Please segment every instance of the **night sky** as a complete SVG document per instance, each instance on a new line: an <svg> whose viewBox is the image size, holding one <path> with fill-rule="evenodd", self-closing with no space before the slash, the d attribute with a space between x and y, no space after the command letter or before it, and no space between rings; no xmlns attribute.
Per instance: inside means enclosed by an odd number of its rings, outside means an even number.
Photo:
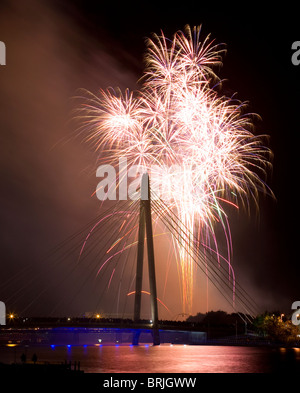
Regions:
<svg viewBox="0 0 300 393"><path fill-rule="evenodd" d="M75 1L31 1L0 1L0 41L5 42L7 53L6 66L0 66L1 140L1 237L0 300L4 301L8 309L18 313L48 315L56 303L73 293L73 283L62 275L68 270L61 265L49 270L48 262L41 262L43 255L91 220L100 210L99 200L91 197L98 182L95 176L96 155L73 128L70 114L76 103L73 98L83 88L96 93L98 89L110 86L137 89L137 81L142 76L145 38L163 30L167 37L187 25L202 25L204 38L208 33L218 43L226 43L227 52L218 75L224 80L224 94L236 93L240 100L249 102L248 111L258 113L263 120L256 122L255 134L269 134L269 146L274 154L272 171L268 173L267 182L276 197L261 196L259 215L253 207L250 216L245 212L231 212L230 219L233 244L233 265L239 281L255 299L261 310L282 310L289 313L292 302L300 299L300 267L298 255L299 214L298 187L300 67L292 64L292 43L300 39L297 5L290 3L275 3L267 8L242 2L230 5L211 2L154 2L136 5L129 2ZM86 311L92 310L96 294L85 289L69 310L64 302L59 313L79 315ZM175 310L172 315L182 312L171 299L176 284L170 284L169 295L163 300ZM65 284L41 294L45 286L55 282L58 276ZM209 308L223 308L223 304L213 300ZM206 312L205 306L200 301L201 306L193 312ZM40 294L32 307L27 306ZM110 292L106 301L115 296ZM28 271L23 271L25 266L32 266Z"/></svg>

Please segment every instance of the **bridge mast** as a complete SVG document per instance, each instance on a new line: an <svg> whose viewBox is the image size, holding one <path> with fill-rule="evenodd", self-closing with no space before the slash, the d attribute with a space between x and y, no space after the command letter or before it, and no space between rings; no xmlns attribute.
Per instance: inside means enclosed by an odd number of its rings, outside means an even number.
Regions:
<svg viewBox="0 0 300 393"><path fill-rule="evenodd" d="M141 295L142 283L143 269L144 249L145 233L146 231L148 265L149 281L150 291L151 313L153 332L153 344L156 345L160 344L158 329L158 312L157 299L156 280L155 269L154 250L153 237L151 212L150 182L148 173L142 174L141 185L140 216L139 221L138 247L137 258L136 281L135 303L134 308L134 321L137 322L140 320L141 304Z"/></svg>

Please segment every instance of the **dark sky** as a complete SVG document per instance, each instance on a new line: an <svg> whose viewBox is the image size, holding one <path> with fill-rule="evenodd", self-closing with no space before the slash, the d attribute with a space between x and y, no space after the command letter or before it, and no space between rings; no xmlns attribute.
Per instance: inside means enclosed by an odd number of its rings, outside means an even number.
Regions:
<svg viewBox="0 0 300 393"><path fill-rule="evenodd" d="M203 25L203 35L210 33L217 43L226 42L227 52L219 75L228 81L223 85L230 93L237 92L239 99L249 101L249 111L260 114L262 120L256 124L256 133L270 135L269 146L274 154L273 169L266 180L277 198L261 197L259 214L234 213L230 217L234 254L233 264L238 279L255 299L261 310L281 309L288 312L292 303L300 298L300 267L298 255L298 169L300 68L291 64L292 42L300 40L297 16L299 12L294 3L274 3L266 8L243 2L221 6L212 2L160 2L135 5L129 2L75 1L29 1L23 3L16 1L1 1L0 6L0 40L6 43L8 65L0 67L1 139L1 235L0 300L6 302L7 308L18 313L47 314L56 307L52 304L62 302L61 313L81 314L94 308L97 291L92 293L84 289L70 309L62 300L72 296L75 284L63 276L68 269L56 264L54 269L40 258L71 234L81 228L99 212L99 202L90 196L96 188L95 169L96 157L91 148L75 135L70 116L78 89L83 88L96 93L98 89L113 86L135 89L142 72L146 38L162 29L168 37L186 25ZM164 303L172 306L173 316L181 312L167 295ZM223 304L213 301L210 307L222 309ZM193 311L206 311L203 303L199 307ZM115 295L107 293L107 303ZM61 284L55 286L58 276Z"/></svg>

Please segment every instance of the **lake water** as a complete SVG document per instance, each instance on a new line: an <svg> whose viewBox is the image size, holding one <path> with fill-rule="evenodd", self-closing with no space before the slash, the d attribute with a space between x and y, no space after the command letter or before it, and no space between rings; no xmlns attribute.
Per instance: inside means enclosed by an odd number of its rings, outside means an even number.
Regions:
<svg viewBox="0 0 300 393"><path fill-rule="evenodd" d="M66 361L74 363L80 361L80 368L86 373L265 373L283 371L300 371L300 348L275 348L224 346L194 345L173 345L165 344L158 346L143 344L137 347L126 345L98 345L86 346L49 346L18 346L12 347L0 346L0 362L9 363L20 362L21 353L26 353L27 361L31 361L32 356L35 352L39 362L61 363Z"/></svg>

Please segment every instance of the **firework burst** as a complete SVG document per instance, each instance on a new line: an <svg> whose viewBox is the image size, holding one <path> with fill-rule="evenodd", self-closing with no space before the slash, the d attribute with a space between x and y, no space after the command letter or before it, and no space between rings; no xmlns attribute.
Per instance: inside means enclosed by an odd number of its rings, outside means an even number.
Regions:
<svg viewBox="0 0 300 393"><path fill-rule="evenodd" d="M215 72L216 67L222 64L223 46L214 44L209 36L201 40L201 27L186 27L185 32L178 31L172 39L167 39L163 33L148 40L145 59L146 67L142 78L140 91L134 94L127 89L124 93L110 89L100 92L99 96L91 96L84 107L85 129L90 130L87 140L93 141L97 150L110 152L110 156L115 158L126 157L129 163L146 167L151 173L151 183L161 183L160 195L176 213L183 224L182 233L186 237L184 227L188 227L194 235L196 230L199 244L212 248L208 239L213 239L214 248L218 251L214 228L217 223L222 226L226 235L228 246L227 261L230 265L230 236L225 207L227 202L236 206L242 203L247 205L250 197L257 201L258 192L267 188L262 178L270 161L270 152L263 144L263 137L253 135L253 116L245 114L245 104L234 99L221 96L218 92L221 82ZM190 254L173 239L178 251L182 282L182 296L184 311L190 312L192 305L193 281L193 262ZM151 170L154 165L159 168L158 172ZM191 241L189 235L186 242Z"/></svg>

